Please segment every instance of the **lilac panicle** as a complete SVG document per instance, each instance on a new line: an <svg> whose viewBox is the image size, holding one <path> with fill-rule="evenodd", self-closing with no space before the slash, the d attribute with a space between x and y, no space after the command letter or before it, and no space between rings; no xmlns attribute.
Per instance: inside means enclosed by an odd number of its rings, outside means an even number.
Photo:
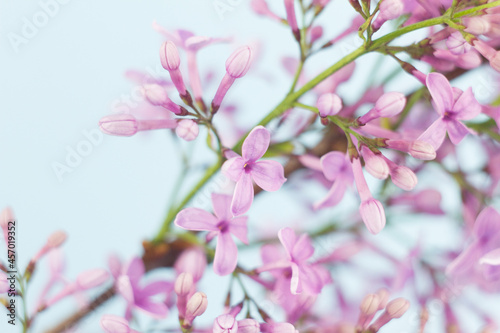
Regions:
<svg viewBox="0 0 500 333"><path fill-rule="evenodd" d="M252 58L252 52L250 46L242 46L233 52L233 54L227 59L226 64L226 73L221 82L216 93L212 102L212 113L217 112L227 92L232 85L236 79L243 77L247 72L249 70Z"/></svg>
<svg viewBox="0 0 500 333"><path fill-rule="evenodd" d="M147 120L137 119L133 116L129 114L116 114L103 117L99 122L99 126L102 132L106 134L120 136L134 136L138 131L142 131L158 129L171 129L177 127L177 123L174 119L169 119Z"/></svg>

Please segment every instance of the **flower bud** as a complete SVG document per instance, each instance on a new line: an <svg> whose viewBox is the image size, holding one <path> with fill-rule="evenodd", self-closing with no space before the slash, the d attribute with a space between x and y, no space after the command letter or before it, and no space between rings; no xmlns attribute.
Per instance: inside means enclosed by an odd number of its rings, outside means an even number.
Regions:
<svg viewBox="0 0 500 333"><path fill-rule="evenodd" d="M320 96L317 101L316 105L319 111L320 116L324 118L324 117L336 115L342 108L342 101L339 96L333 93L325 93Z"/></svg>
<svg viewBox="0 0 500 333"><path fill-rule="evenodd" d="M193 286L193 276L189 273L181 273L177 278L175 282L174 290L177 295L184 296L188 294L191 290Z"/></svg>
<svg viewBox="0 0 500 333"><path fill-rule="evenodd" d="M180 60L179 53L175 45L172 41L168 41L163 43L160 49L160 57L161 63L164 69L168 71L174 71L178 69L180 65Z"/></svg>
<svg viewBox="0 0 500 333"><path fill-rule="evenodd" d="M310 43L312 44L322 37L323 33L323 28L320 26L314 26L309 30L310 38Z"/></svg>
<svg viewBox="0 0 500 333"><path fill-rule="evenodd" d="M411 144L410 148L409 153L412 157L423 160L432 160L436 158L436 152L432 145L427 142L418 140L416 140Z"/></svg>
<svg viewBox="0 0 500 333"><path fill-rule="evenodd" d="M166 91L165 88L158 84L145 84L144 86L143 84L141 91L144 96L151 104L156 106L160 106L166 103L170 100L169 99Z"/></svg>
<svg viewBox="0 0 500 333"><path fill-rule="evenodd" d="M100 325L103 330L108 333L129 333L133 332L130 328L127 320L121 317L120 317L113 315L103 315L100 321Z"/></svg>
<svg viewBox="0 0 500 333"><path fill-rule="evenodd" d="M207 264L206 256L204 252L201 248L197 247L191 247L191 248L184 250L175 263L174 267L178 274L184 272L192 274L193 282L195 283L199 281L203 275Z"/></svg>
<svg viewBox="0 0 500 333"><path fill-rule="evenodd" d="M378 113L379 117L391 117L396 115L400 113L404 109L406 102L406 98L402 93L396 92L389 92L381 96L377 101L375 105L375 110L376 108Z"/></svg>
<svg viewBox="0 0 500 333"><path fill-rule="evenodd" d="M371 151L368 147L364 146L362 148L362 155L365 162L365 170L369 173L374 177L378 179L386 179L389 174L389 168L387 164L380 154L376 154Z"/></svg>
<svg viewBox="0 0 500 333"><path fill-rule="evenodd" d="M409 309L410 305L409 301L403 298L396 298L388 303L386 309L387 313L392 317L390 318L399 318L404 315L407 311Z"/></svg>
<svg viewBox="0 0 500 333"><path fill-rule="evenodd" d="M137 133L138 129L137 121L135 117L129 114L117 114L115 115L110 115L102 118L99 122L99 126L102 132L106 134L112 135L123 136L131 136Z"/></svg>
<svg viewBox="0 0 500 333"><path fill-rule="evenodd" d="M279 22L283 21L282 20L282 19L270 10L265 0L252 0L250 4L251 8L253 9L255 13L259 15L266 16Z"/></svg>
<svg viewBox="0 0 500 333"><path fill-rule="evenodd" d="M52 248L50 249L56 248L60 246L64 243L67 238L67 234L63 231L57 231L52 234L49 237L47 241L47 247Z"/></svg>
<svg viewBox="0 0 500 333"><path fill-rule="evenodd" d="M491 26L488 20L480 16L475 16L473 17L469 17L463 18L463 24L467 27L465 31L474 35L481 35L486 33L490 30Z"/></svg>
<svg viewBox="0 0 500 333"><path fill-rule="evenodd" d="M380 297L376 294L369 294L364 297L364 298L361 304L360 309L361 313L367 315L371 315L375 314L378 310L380 302Z"/></svg>
<svg viewBox="0 0 500 333"><path fill-rule="evenodd" d="M206 311L208 304L207 296L204 293L200 292L196 292L189 300L187 303L186 312L186 318L194 318L198 316L200 316Z"/></svg>
<svg viewBox="0 0 500 333"><path fill-rule="evenodd" d="M238 324L233 316L226 314L224 315L218 316L215 321L213 327L213 333L237 333L238 331Z"/></svg>
<svg viewBox="0 0 500 333"><path fill-rule="evenodd" d="M233 54L227 59L226 64L226 73L233 78L241 78L246 74L249 69L251 62L251 48L248 46L242 46L233 52Z"/></svg>
<svg viewBox="0 0 500 333"><path fill-rule="evenodd" d="M365 225L369 231L373 234L377 234L385 227L386 221L385 212L381 202L373 198L362 202L359 209L360 214Z"/></svg>
<svg viewBox="0 0 500 333"><path fill-rule="evenodd" d="M190 119L184 119L179 122L176 129L176 134L181 138L187 141L191 141L193 140L198 136L199 132L199 128L196 122Z"/></svg>
<svg viewBox="0 0 500 333"><path fill-rule="evenodd" d="M405 166L394 166L390 171L391 179L394 184L400 188L406 191L410 191L418 184L418 180L415 174L412 170Z"/></svg>
<svg viewBox="0 0 500 333"><path fill-rule="evenodd" d="M294 4L295 0L284 0L285 7L287 19L289 25L292 30L294 36L297 41L300 41L300 31L298 27L295 10Z"/></svg>
<svg viewBox="0 0 500 333"><path fill-rule="evenodd" d="M380 2L380 9L379 13L377 17L373 22L372 26L374 30L378 30L386 21L394 19L399 17L403 14L404 10L404 2L401 0L384 0Z"/></svg>
<svg viewBox="0 0 500 333"><path fill-rule="evenodd" d="M93 288L98 286L105 282L109 278L109 274L106 270L102 269L94 269L79 274L77 278L76 283L78 288L83 290Z"/></svg>
<svg viewBox="0 0 500 333"><path fill-rule="evenodd" d="M260 326L258 322L254 319L249 318L238 321L238 333L259 333L260 331Z"/></svg>

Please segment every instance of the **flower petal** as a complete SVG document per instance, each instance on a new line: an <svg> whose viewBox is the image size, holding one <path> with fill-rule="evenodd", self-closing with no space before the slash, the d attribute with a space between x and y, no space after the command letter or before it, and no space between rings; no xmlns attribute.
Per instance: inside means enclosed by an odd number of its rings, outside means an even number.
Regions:
<svg viewBox="0 0 500 333"><path fill-rule="evenodd" d="M345 193L347 187L347 183L339 178L338 180L334 182L332 186L324 199L314 204L314 208L316 210L337 205L342 199Z"/></svg>
<svg viewBox="0 0 500 333"><path fill-rule="evenodd" d="M222 166L221 170L224 175L231 180L237 182L243 174L244 170L245 161L242 157L238 155L238 156L228 159Z"/></svg>
<svg viewBox="0 0 500 333"><path fill-rule="evenodd" d="M475 98L471 88L469 87L458 99L453 107L453 111L456 115L456 119L463 120L467 120L471 119L475 117L481 113L481 106Z"/></svg>
<svg viewBox="0 0 500 333"><path fill-rule="evenodd" d="M247 223L248 217L246 216L241 216L239 217L233 218L229 224L229 229L230 233L231 233L243 242L243 243L248 244L247 229Z"/></svg>
<svg viewBox="0 0 500 333"><path fill-rule="evenodd" d="M481 263L479 264L485 264L489 265L498 266L500 265L500 248L498 248L494 250L489 252L482 257L481 258L479 262Z"/></svg>
<svg viewBox="0 0 500 333"><path fill-rule="evenodd" d="M237 247L231 236L230 232L224 232L219 235L218 239L215 252L214 265L213 265L215 273L222 276L227 275L233 272L237 265Z"/></svg>
<svg viewBox="0 0 500 333"><path fill-rule="evenodd" d="M299 262L305 261L313 255L314 251L314 247L313 247L310 239L307 234L302 234L297 240L294 245L293 247L292 254L294 261Z"/></svg>
<svg viewBox="0 0 500 333"><path fill-rule="evenodd" d="M250 208L253 201L254 193L252 178L250 174L244 173L237 183L235 189L231 205L231 211L235 217L243 214L247 212Z"/></svg>
<svg viewBox="0 0 500 333"><path fill-rule="evenodd" d="M125 275L129 276L130 282L133 286L139 285L138 284L145 272L145 269L143 261L139 258L135 257L134 258L130 260L125 269Z"/></svg>
<svg viewBox="0 0 500 333"><path fill-rule="evenodd" d="M473 228L473 232L476 238L482 240L489 239L496 234L500 234L500 214L492 207L487 207L481 211L476 220Z"/></svg>
<svg viewBox="0 0 500 333"><path fill-rule="evenodd" d="M302 291L301 283L300 278L300 273L298 265L294 263L291 263L292 274L290 282L290 290L292 294L297 295L295 294L300 294Z"/></svg>
<svg viewBox="0 0 500 333"><path fill-rule="evenodd" d="M179 212L176 217L174 221L175 225L184 229L190 230L205 231L216 231L220 230L217 227L218 219L214 216L204 210L197 208L186 208Z"/></svg>
<svg viewBox="0 0 500 333"><path fill-rule="evenodd" d="M141 291L140 293L141 299L156 295L161 293L165 293L166 294L170 291L172 290L173 286L171 282L165 281L153 281L145 286Z"/></svg>
<svg viewBox="0 0 500 333"><path fill-rule="evenodd" d="M283 184L286 180L284 176L284 168L279 162L275 161L259 161L251 165L251 174L256 184L263 189L267 191L276 191L280 189Z"/></svg>
<svg viewBox="0 0 500 333"><path fill-rule="evenodd" d="M437 151L442 144L446 136L446 124L441 117L439 118L417 138L417 140L426 142L432 145L432 146Z"/></svg>
<svg viewBox="0 0 500 333"><path fill-rule="evenodd" d="M456 120L450 120L446 122L446 126L450 140L452 143L456 145L460 143L466 135L470 133L469 129L462 123L460 121Z"/></svg>
<svg viewBox="0 0 500 333"><path fill-rule="evenodd" d="M477 262L477 261L481 255L481 247L476 241L467 248L447 266L445 271L447 275L458 276L456 275L469 274Z"/></svg>
<svg viewBox="0 0 500 333"><path fill-rule="evenodd" d="M303 290L308 293L313 294L320 294L323 285L321 277L318 273L314 268L307 265L302 265L299 267L300 281Z"/></svg>
<svg viewBox="0 0 500 333"><path fill-rule="evenodd" d="M143 311L149 315L155 318L159 319L164 318L166 317L168 313L168 309L166 305L162 303L158 302L154 302L148 299L143 299L142 301L137 304L136 303L137 308Z"/></svg>
<svg viewBox="0 0 500 333"><path fill-rule="evenodd" d="M434 102L435 107L438 114L443 115L447 111L451 111L453 107L453 92L451 86L449 82L443 74L437 73L429 73L426 79L426 84L428 88Z"/></svg>
<svg viewBox="0 0 500 333"><path fill-rule="evenodd" d="M116 287L119 294L130 304L134 304L134 290L130 280L128 276L124 275L123 275L118 278L118 279L116 283Z"/></svg>
<svg viewBox="0 0 500 333"><path fill-rule="evenodd" d="M264 155L267 150L269 146L270 140L270 133L265 127L261 126L257 126L249 133L242 146L242 155L245 160L253 162L259 159Z"/></svg>
<svg viewBox="0 0 500 333"><path fill-rule="evenodd" d="M226 195L222 194L212 193L212 204L214 212L218 219L218 220L223 221L221 220L229 221L233 216L230 209L232 198L230 195Z"/></svg>
<svg viewBox="0 0 500 333"><path fill-rule="evenodd" d="M346 157L344 153L338 152L331 152L322 156L320 160L321 166L324 174L327 179L333 182L341 172L346 162Z"/></svg>
<svg viewBox="0 0 500 333"><path fill-rule="evenodd" d="M290 228L283 228L279 230L278 235L280 241L285 249L290 260L291 260L293 253L293 249L295 245L296 241L296 235L294 230Z"/></svg>

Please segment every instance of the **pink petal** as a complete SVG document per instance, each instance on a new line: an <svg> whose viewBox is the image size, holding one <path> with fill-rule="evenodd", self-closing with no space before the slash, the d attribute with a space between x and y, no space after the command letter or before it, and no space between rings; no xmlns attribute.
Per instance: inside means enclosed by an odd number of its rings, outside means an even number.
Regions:
<svg viewBox="0 0 500 333"><path fill-rule="evenodd" d="M230 209L232 198L230 195L226 195L222 194L212 193L212 204L214 212L218 219L221 221L223 220L228 221L233 217Z"/></svg>
<svg viewBox="0 0 500 333"><path fill-rule="evenodd" d="M283 184L286 180L284 176L284 169L282 165L278 162L274 161L259 161L251 165L251 174L256 184L263 189L267 191L276 191L280 189Z"/></svg>
<svg viewBox="0 0 500 333"><path fill-rule="evenodd" d="M456 258L447 266L445 271L447 275L460 275L466 273L470 273L473 267L477 262L478 259L481 255L481 249L479 243L475 242L467 248Z"/></svg>
<svg viewBox="0 0 500 333"><path fill-rule="evenodd" d="M448 133L450 139L452 143L456 145L460 143L465 136L470 133L468 129L464 124L457 120L450 120L446 122L446 126Z"/></svg>
<svg viewBox="0 0 500 333"><path fill-rule="evenodd" d="M133 304L135 299L134 296L134 292L133 287L130 280L128 276L124 275L123 275L118 278L118 279L116 283L116 287L118 292L129 304Z"/></svg>
<svg viewBox="0 0 500 333"><path fill-rule="evenodd" d="M243 214L247 212L250 208L253 201L254 193L252 179L250 174L244 173L240 179L236 184L234 194L231 205L231 210L234 216L238 216Z"/></svg>
<svg viewBox="0 0 500 333"><path fill-rule="evenodd" d="M245 160L240 156L238 155L239 156L235 157L229 159L225 162L224 163L221 170L224 175L231 180L237 182L241 177L244 171Z"/></svg>
<svg viewBox="0 0 500 333"><path fill-rule="evenodd" d="M432 146L436 151L441 146L445 138L446 134L446 124L441 117L439 118L423 133L417 138L417 140L426 142L432 145Z"/></svg>
<svg viewBox="0 0 500 333"><path fill-rule="evenodd" d="M224 232L219 235L218 239L215 252L214 265L213 265L215 273L222 276L227 275L233 272L237 265L237 247L231 236L230 232Z"/></svg>
<svg viewBox="0 0 500 333"><path fill-rule="evenodd" d="M277 245L270 244L266 244L261 247L260 252L263 263L266 264L271 263L282 260L285 257L281 247Z"/></svg>
<svg viewBox="0 0 500 333"><path fill-rule="evenodd" d="M130 330L128 322L126 319L113 315L103 315L100 321L100 325L102 329L109 333L130 333Z"/></svg>
<svg viewBox="0 0 500 333"><path fill-rule="evenodd" d="M340 152L331 152L322 156L320 160L323 172L326 178L331 181L334 181L338 175L342 172L342 168L344 167L346 159L345 154Z"/></svg>
<svg viewBox="0 0 500 333"><path fill-rule="evenodd" d="M296 242L296 235L294 230L290 228L283 228L278 231L278 236L290 259L292 258L293 250L294 247Z"/></svg>
<svg viewBox="0 0 500 333"><path fill-rule="evenodd" d="M171 282L163 281L155 281L146 285L140 292L141 299L156 295L162 293L166 294L170 291L172 290L173 286Z"/></svg>
<svg viewBox="0 0 500 333"><path fill-rule="evenodd" d="M304 291L311 294L316 294L320 293L323 286L321 277L314 268L306 265L301 265L299 268L301 285Z"/></svg>
<svg viewBox="0 0 500 333"><path fill-rule="evenodd" d="M201 209L197 208L186 208L178 213L174 222L177 226L187 230L208 231L218 231L219 229L217 228L218 220L215 216Z"/></svg>
<svg viewBox="0 0 500 333"><path fill-rule="evenodd" d="M485 264L489 265L498 266L500 265L500 248L498 248L494 250L489 252L482 257L481 258L479 262L481 263L479 264Z"/></svg>
<svg viewBox="0 0 500 333"><path fill-rule="evenodd" d="M229 230L231 234L232 234L242 241L243 243L248 244L247 229L247 223L248 217L246 216L241 216L232 219L229 225Z"/></svg>
<svg viewBox="0 0 500 333"><path fill-rule="evenodd" d="M265 127L261 126L257 126L249 133L242 146L242 154L243 158L247 161L255 161L259 159L264 155L267 150L269 146L270 140L270 133Z"/></svg>
<svg viewBox="0 0 500 333"><path fill-rule="evenodd" d="M446 111L451 111L453 107L453 92L451 86L449 82L443 74L437 73L431 73L427 75L426 83L435 105L437 113L443 116Z"/></svg>
<svg viewBox="0 0 500 333"><path fill-rule="evenodd" d="M500 215L495 209L491 207L487 207L481 211L476 220L473 229L473 233L477 239L489 239L493 235L500 233Z"/></svg>
<svg viewBox="0 0 500 333"><path fill-rule="evenodd" d="M307 234L302 234L297 240L294 245L293 248L292 253L293 259L297 262L301 262L306 260L312 256L314 252L314 247L313 247L310 239Z"/></svg>
<svg viewBox="0 0 500 333"><path fill-rule="evenodd" d="M475 117L481 113L481 105L477 101L474 96L471 88L469 87L458 99L454 105L453 110L456 115L456 119L463 120L467 120L471 119Z"/></svg>
<svg viewBox="0 0 500 333"><path fill-rule="evenodd" d="M292 294L297 295L295 294L299 294L302 292L302 288L300 284L300 279L299 274L300 274L298 265L294 263L291 263L292 275L290 282L290 290Z"/></svg>
<svg viewBox="0 0 500 333"><path fill-rule="evenodd" d="M125 274L129 277L130 281L133 286L137 285L144 274L145 273L145 269L143 261L139 258L135 257L130 261L126 267L125 272Z"/></svg>
<svg viewBox="0 0 500 333"><path fill-rule="evenodd" d="M314 209L320 209L337 205L342 199L345 193L347 186L347 182L340 180L335 181L324 199L314 205Z"/></svg>
<svg viewBox="0 0 500 333"><path fill-rule="evenodd" d="M166 317L168 313L168 309L166 305L162 303L159 303L153 302L148 299L144 299L138 304L136 304L137 308L143 311L149 315L155 318L159 319L164 318Z"/></svg>

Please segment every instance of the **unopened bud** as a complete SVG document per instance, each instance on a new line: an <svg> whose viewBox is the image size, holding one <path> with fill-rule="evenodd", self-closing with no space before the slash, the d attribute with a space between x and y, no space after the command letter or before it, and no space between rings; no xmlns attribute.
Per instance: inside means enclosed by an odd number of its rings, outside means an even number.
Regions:
<svg viewBox="0 0 500 333"><path fill-rule="evenodd" d="M108 278L109 274L106 270L102 269L94 269L79 274L76 281L77 286L81 289L88 289L96 287L104 283Z"/></svg>
<svg viewBox="0 0 500 333"><path fill-rule="evenodd" d="M249 318L238 321L238 333L259 333L260 331L260 326L258 322L254 319Z"/></svg>
<svg viewBox="0 0 500 333"><path fill-rule="evenodd" d="M242 46L233 52L233 54L227 59L226 64L226 72L233 78L240 78L244 76L248 72L251 62L251 48L248 46Z"/></svg>
<svg viewBox="0 0 500 333"><path fill-rule="evenodd" d="M176 134L181 138L187 141L190 141L195 140L199 133L199 129L198 124L194 121L190 119L184 119L179 122L176 128Z"/></svg>
<svg viewBox="0 0 500 333"><path fill-rule="evenodd" d="M114 115L110 115L102 118L99 122L99 126L102 132L106 134L120 136L131 136L137 133L138 129L137 121L135 117L129 114L118 114Z"/></svg>
<svg viewBox="0 0 500 333"><path fill-rule="evenodd" d="M174 290L177 295L184 296L188 294L191 290L193 285L193 278L191 274L189 273L181 273L177 278L175 282Z"/></svg>
<svg viewBox="0 0 500 333"><path fill-rule="evenodd" d="M160 49L160 57L161 63L164 69L168 71L174 71L178 69L180 65L180 60L179 53L175 45L172 41L168 41L163 43Z"/></svg>
<svg viewBox="0 0 500 333"><path fill-rule="evenodd" d="M208 304L207 296L203 293L201 292L197 292L188 300L186 310L186 318L191 318L190 321L194 318L198 316L200 316L206 311Z"/></svg>
<svg viewBox="0 0 500 333"><path fill-rule="evenodd" d="M336 115L342 108L342 101L339 96L333 93L325 93L320 96L317 101L316 105L319 111L320 116L324 118L324 117Z"/></svg>
<svg viewBox="0 0 500 333"><path fill-rule="evenodd" d="M213 333L227 333L229 332L234 333L238 332L238 324L235 319L232 315L225 314L217 317L214 322L213 329Z"/></svg>

